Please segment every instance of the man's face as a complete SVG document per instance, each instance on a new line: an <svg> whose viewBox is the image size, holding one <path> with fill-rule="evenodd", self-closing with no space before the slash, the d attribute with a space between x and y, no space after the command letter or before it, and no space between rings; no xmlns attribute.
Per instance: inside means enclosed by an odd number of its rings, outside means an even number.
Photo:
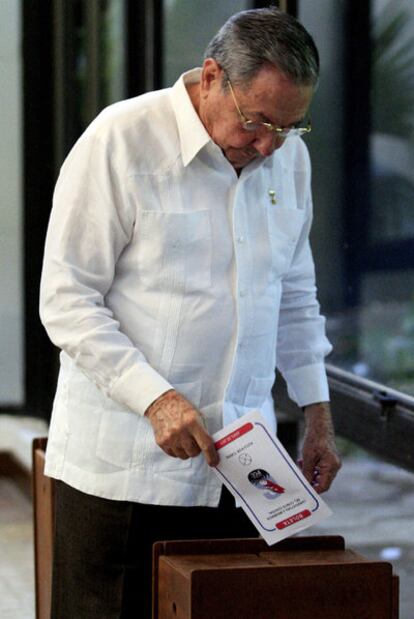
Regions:
<svg viewBox="0 0 414 619"><path fill-rule="evenodd" d="M199 115L211 138L222 150L225 156L235 169L240 169L257 157L267 157L283 145L285 139L262 126L256 131L249 131L244 128L230 90L223 91L223 71L213 59L206 59L203 66L200 90ZM265 121L282 128L289 128L301 122L305 118L313 93L312 86L296 86L273 66L264 66L247 87L233 85L233 91L242 114L248 119L256 122Z"/></svg>

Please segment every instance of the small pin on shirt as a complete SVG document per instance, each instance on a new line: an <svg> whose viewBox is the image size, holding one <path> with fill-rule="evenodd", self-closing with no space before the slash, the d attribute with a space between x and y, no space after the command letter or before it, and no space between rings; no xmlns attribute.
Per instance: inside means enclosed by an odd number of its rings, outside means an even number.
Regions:
<svg viewBox="0 0 414 619"><path fill-rule="evenodd" d="M268 193L269 197L272 204L276 204L277 203L276 198L276 194L274 190L270 189L269 188Z"/></svg>

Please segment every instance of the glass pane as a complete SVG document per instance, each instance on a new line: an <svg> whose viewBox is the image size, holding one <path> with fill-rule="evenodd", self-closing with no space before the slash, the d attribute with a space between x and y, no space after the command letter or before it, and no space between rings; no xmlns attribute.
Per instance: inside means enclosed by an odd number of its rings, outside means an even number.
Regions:
<svg viewBox="0 0 414 619"><path fill-rule="evenodd" d="M102 68L100 76L100 103L102 108L125 97L125 61L124 48L125 36L124 27L125 23L124 18L124 2L117 0L101 0L100 5L100 64Z"/></svg>
<svg viewBox="0 0 414 619"><path fill-rule="evenodd" d="M88 105L88 69L87 46L87 29L86 8L84 0L74 0L71 7L73 14L73 33L72 31L74 49L73 52L73 59L74 65L72 68L73 73L70 77L73 82L73 86L76 93L76 101L73 109L68 108L67 113L73 114L72 122L74 129L74 137L78 137L91 120Z"/></svg>
<svg viewBox="0 0 414 619"><path fill-rule="evenodd" d="M344 111L344 62L345 58L344 27L345 17L343 3L331 2L327 0L318 0L311 3L299 2L299 18L312 35L320 52L321 73L320 82L311 107L313 131L306 139L312 162L312 181L314 205L314 220L311 238L316 267L319 299L324 313L327 317L328 334L334 346L334 350L328 360L349 370L356 361L356 350L358 345L349 337L355 333L355 319L347 310L345 300L348 283L345 278L345 240L343 198L344 182L343 155L344 133L343 121Z"/></svg>
<svg viewBox="0 0 414 619"><path fill-rule="evenodd" d="M365 273L362 286L362 296L365 309L364 324L364 338L362 352L368 373L379 377L394 387L414 394L414 265L405 254L410 245L414 243L414 183L413 179L414 159L414 6L411 0L402 0L397 3L387 0L374 0L372 4L372 77L371 100L372 111L370 145L371 187L371 216L369 222L369 244L386 257L392 250L397 256L396 269Z"/></svg>
<svg viewBox="0 0 414 619"><path fill-rule="evenodd" d="M0 203L0 288L2 292L0 299L0 405L22 405L24 398L23 377L24 368L23 349L23 301L22 278L22 192L21 143L22 138L21 81L22 74L21 51L21 9L20 2L13 0L3 0L0 5L0 133L2 137L0 144L0 183L2 199Z"/></svg>
<svg viewBox="0 0 414 619"><path fill-rule="evenodd" d="M124 19L125 3L119 0L71 0L71 4L66 7L66 17L69 25L72 48L69 56L70 62L67 88L76 93L75 97L69 97L65 105L66 122L70 128L70 142L66 148L70 148L75 140L104 107L125 97L125 24Z"/></svg>
<svg viewBox="0 0 414 619"><path fill-rule="evenodd" d="M370 188L368 204L364 205L365 232L355 228L347 232L345 226L348 212L354 205L344 205L343 194L347 180L344 175L343 156L344 139L358 139L343 130L344 100L344 53L347 42L343 31L345 3L333 3L320 0L312 3L300 3L300 18L313 35L321 53L322 77L312 110L314 130L308 140L313 164L313 185L315 208L315 220L312 238L317 269L319 294L323 310L328 319L328 334L335 348L328 361L358 374L414 394L414 249L414 67L414 4L409 0L396 3L391 0L376 0L371 2L371 93L367 92L371 105L371 127L368 144L369 175L360 181ZM356 248L359 253L358 263L354 261L352 279L349 270L349 256ZM349 302L350 290L354 300Z"/></svg>
<svg viewBox="0 0 414 619"><path fill-rule="evenodd" d="M375 214L370 231L370 239L372 243L414 238L414 184L413 180L414 158L414 3L410 0L402 0L397 3L390 0L375 0L372 4L372 35L373 45L371 102L372 106L371 158L372 176L372 203Z"/></svg>
<svg viewBox="0 0 414 619"><path fill-rule="evenodd" d="M197 66L201 66L205 47L217 31L232 14L250 7L250 1L234 0L223 0L219 2L206 2L202 0L165 0L164 7L163 73L165 86L171 86L183 72Z"/></svg>

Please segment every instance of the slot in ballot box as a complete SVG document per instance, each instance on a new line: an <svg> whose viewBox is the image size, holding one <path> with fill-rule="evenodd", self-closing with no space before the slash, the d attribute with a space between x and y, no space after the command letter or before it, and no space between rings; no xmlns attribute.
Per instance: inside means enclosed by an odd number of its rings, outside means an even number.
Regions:
<svg viewBox="0 0 414 619"><path fill-rule="evenodd" d="M399 583L389 563L369 560L351 549L346 549L343 538L335 536L314 537L292 537L270 547L261 539L212 540L155 543L153 553L153 619L398 619L398 599Z"/></svg>

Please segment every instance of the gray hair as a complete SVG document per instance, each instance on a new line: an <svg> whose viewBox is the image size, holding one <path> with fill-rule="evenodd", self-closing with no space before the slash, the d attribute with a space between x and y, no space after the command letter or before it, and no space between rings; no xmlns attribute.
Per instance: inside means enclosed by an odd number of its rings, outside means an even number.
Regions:
<svg viewBox="0 0 414 619"><path fill-rule="evenodd" d="M204 58L213 58L222 68L226 77L242 87L248 85L265 64L272 64L297 85L317 85L319 72L319 54L311 35L293 16L275 7L268 8L247 10L235 14L224 24L206 48ZM224 81L222 87L227 88Z"/></svg>

